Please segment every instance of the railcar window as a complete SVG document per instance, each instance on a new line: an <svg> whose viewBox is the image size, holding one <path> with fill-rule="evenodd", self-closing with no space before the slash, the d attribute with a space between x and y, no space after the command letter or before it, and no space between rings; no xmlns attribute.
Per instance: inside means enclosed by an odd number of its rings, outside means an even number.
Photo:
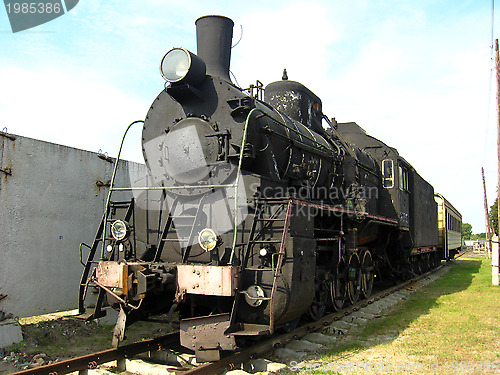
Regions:
<svg viewBox="0 0 500 375"><path fill-rule="evenodd" d="M390 188L394 187L394 165L393 160L387 159L383 160L382 164L383 176L383 186L386 188Z"/></svg>
<svg viewBox="0 0 500 375"><path fill-rule="evenodd" d="M461 233L461 220L450 213L447 213L446 216L446 229L449 230Z"/></svg>

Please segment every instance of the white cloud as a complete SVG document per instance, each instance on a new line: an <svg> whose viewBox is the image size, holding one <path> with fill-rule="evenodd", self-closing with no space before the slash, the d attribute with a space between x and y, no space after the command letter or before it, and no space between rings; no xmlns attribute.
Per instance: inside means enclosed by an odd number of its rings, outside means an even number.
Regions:
<svg viewBox="0 0 500 375"><path fill-rule="evenodd" d="M82 2L71 12L45 27L56 30L54 34L27 33L5 40L6 51L0 72L3 90L0 94L1 127L7 126L11 132L96 151L101 148L115 155L125 126L133 120L145 117L149 104L162 86L158 65L162 55L171 47L180 45L195 51L195 19L205 14L221 14L233 18L235 39L239 37L239 25L243 24L243 40L232 52L231 69L243 87L259 79L265 84L280 79L283 68L287 68L290 79L302 82L322 98L325 113L342 121L356 121L371 134L397 148L410 163L460 210L478 232L483 225L480 167L485 164L489 194L494 194L496 182L496 132L493 128L496 116L493 110L487 125L489 61L489 8L461 3L432 3L355 0L349 2L324 0L290 2L255 0L250 7L234 2L188 0L166 6L163 0L123 4L119 2Z"/></svg>
<svg viewBox="0 0 500 375"><path fill-rule="evenodd" d="M320 82L326 75L328 68L328 58L330 51L329 44L338 37L337 33L329 20L327 8L319 3L311 2L295 2L284 8L262 13L249 13L239 20L243 26L243 38L236 48L232 52L232 62L231 69L235 74L240 85L245 87L259 79L265 84L281 79L283 69L286 68L290 79L309 83ZM235 24L235 38L239 35L239 25Z"/></svg>
<svg viewBox="0 0 500 375"><path fill-rule="evenodd" d="M0 71L0 80L7 89L0 91L0 111L2 115L2 127L7 127L9 132L21 135L97 152L101 148L112 156L116 156L121 137L128 124L134 120L144 118L149 104L135 97L124 94L105 82L94 78L90 71L81 71L77 74L46 67L31 71L11 66L5 67ZM111 145L114 149L107 149Z"/></svg>
<svg viewBox="0 0 500 375"><path fill-rule="evenodd" d="M234 51L232 69L241 85L246 86L256 78L266 83L280 79L283 68L287 68L290 79L302 82L322 98L325 114L336 117L338 121L356 121L371 134L397 149L438 192L442 193L464 214L464 219L474 224L474 230L481 231L483 221L480 170L485 154L482 149L487 121L487 111L489 55L487 36L481 43L481 29L476 26L481 14L460 16L456 14L437 23L435 17L418 4L370 3L359 1L349 5L319 2L308 4L298 2L272 12L247 14L243 19L244 29L243 40ZM490 185L497 183L490 175Z"/></svg>

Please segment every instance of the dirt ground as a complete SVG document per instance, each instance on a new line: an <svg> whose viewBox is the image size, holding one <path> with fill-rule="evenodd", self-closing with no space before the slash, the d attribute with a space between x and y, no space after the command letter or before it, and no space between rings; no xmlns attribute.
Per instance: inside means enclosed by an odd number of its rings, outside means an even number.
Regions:
<svg viewBox="0 0 500 375"><path fill-rule="evenodd" d="M22 324L23 341L6 348L0 349L0 374L7 374L21 370L51 363L111 348L112 326L101 326L94 322L86 322L67 317L63 317L55 320L45 321L28 324ZM163 335L173 330L168 323L137 322L127 329L125 344Z"/></svg>

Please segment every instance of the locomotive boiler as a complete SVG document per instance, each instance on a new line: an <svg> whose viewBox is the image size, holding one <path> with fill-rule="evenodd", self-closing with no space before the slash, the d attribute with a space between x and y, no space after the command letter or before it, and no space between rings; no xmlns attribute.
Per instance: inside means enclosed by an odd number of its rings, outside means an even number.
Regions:
<svg viewBox="0 0 500 375"><path fill-rule="evenodd" d="M337 309L371 294L375 276L403 279L436 265L437 224L433 190L395 150L369 135L355 123L340 124L324 115L320 98L305 86L286 77L263 88L259 85L243 90L231 81L229 70L233 22L223 16L208 16L197 19L197 55L181 47L172 48L161 60L161 73L166 82L165 88L153 102L143 123L142 144L148 175L132 200L116 201L111 194L120 190L111 184L107 208L90 251L80 286L79 309L88 319L100 317L104 302L120 311L113 339L116 346L123 338L126 324L166 312L171 323L180 327L182 345L194 351L200 359L216 360L222 350L235 350L242 338L271 334L277 329L293 326L300 318L319 319L327 309ZM86 306L89 285L99 290L94 309Z"/></svg>

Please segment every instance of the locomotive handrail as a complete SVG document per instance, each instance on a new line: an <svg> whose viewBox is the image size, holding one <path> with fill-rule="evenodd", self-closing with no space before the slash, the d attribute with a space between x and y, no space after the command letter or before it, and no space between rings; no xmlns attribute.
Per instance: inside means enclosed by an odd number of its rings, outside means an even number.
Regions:
<svg viewBox="0 0 500 375"><path fill-rule="evenodd" d="M122 191L145 190L163 190L190 189L211 188L234 187L234 184L222 184L220 185L194 185L172 186L164 186L142 187L129 187L117 188L113 188L113 191Z"/></svg>
<svg viewBox="0 0 500 375"><path fill-rule="evenodd" d="M104 220L103 232L102 237L102 244L101 259L104 259L105 249L105 244L107 224L107 218L108 214L111 195L114 190L114 183L117 170L118 164L125 138L130 128L134 125L138 123L144 123L144 120L137 120L129 124L122 138L118 154L114 165L113 172L110 183L110 186L106 202Z"/></svg>
<svg viewBox="0 0 500 375"><path fill-rule="evenodd" d="M239 181L243 158L244 149L246 142L247 135L249 122L252 114L258 111L262 113L262 116L265 116L278 123L285 127L288 127L282 122L281 122L259 108L253 108L248 114L245 123L243 134L242 142L240 152L238 167L238 171L234 185L235 189L235 193L234 222L234 229L233 242L231 254L229 261L229 264L232 264L234 257L236 247L237 239L238 218L237 214L238 204L238 189Z"/></svg>
<svg viewBox="0 0 500 375"><path fill-rule="evenodd" d="M244 149L246 142L248 126L251 115L259 109L253 108L247 116L243 132L242 144L241 144L239 160L238 165L238 169L234 185L235 192L234 193L234 219L233 240L232 249L229 261L229 264L232 265L236 247L237 236L238 218L238 212L237 214L238 206L238 187L241 169L243 157Z"/></svg>
<svg viewBox="0 0 500 375"><path fill-rule="evenodd" d="M80 243L79 249L80 255L80 262L85 268L85 263L83 261L83 257L82 246L84 246L91 250L92 250L91 246L87 245L89 244L84 243Z"/></svg>
<svg viewBox="0 0 500 375"><path fill-rule="evenodd" d="M126 136L130 128L137 123L144 123L144 120L137 120L128 125L122 138L118 154L116 158L110 183L110 186L106 202L104 220L104 225L102 237L102 244L101 259L104 259L105 251L105 244L107 224L107 220L112 191L126 191L149 190L163 190L167 189L174 190L180 189L219 188L229 188L234 187L235 190L234 195L235 199L234 208L234 232L232 248L229 264L233 263L236 248L238 229L238 188L243 159L244 151L246 144L249 123L253 114L258 111L264 116L269 118L273 121L297 133L297 130L290 127L270 114L265 112L259 108L254 108L248 113L243 130L243 136L241 145L237 172L234 184L206 185L194 185L172 186L168 187L162 186L140 187L127 187L115 188L114 185L118 164ZM313 139L303 134L300 135L319 145L323 146Z"/></svg>
<svg viewBox="0 0 500 375"><path fill-rule="evenodd" d="M315 139L301 132L297 129L293 128L289 126L283 121L278 120L272 116L268 114L261 111L264 114L272 120L278 124L299 135L303 138L307 139L317 145L319 148L328 150L326 146L320 143ZM310 130L306 125L306 129L310 132Z"/></svg>

